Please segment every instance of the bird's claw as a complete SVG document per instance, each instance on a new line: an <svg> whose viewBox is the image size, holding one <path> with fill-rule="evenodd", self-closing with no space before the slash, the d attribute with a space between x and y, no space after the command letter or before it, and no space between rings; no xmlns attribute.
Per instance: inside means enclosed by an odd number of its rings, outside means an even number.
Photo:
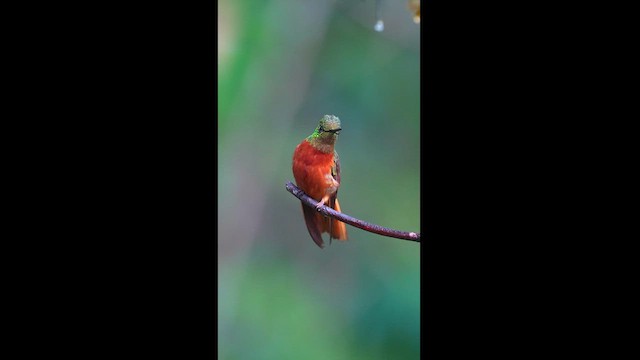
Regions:
<svg viewBox="0 0 640 360"><path fill-rule="evenodd" d="M320 200L316 206L316 210L319 211L320 211L322 207L329 199L329 198L327 195Z"/></svg>

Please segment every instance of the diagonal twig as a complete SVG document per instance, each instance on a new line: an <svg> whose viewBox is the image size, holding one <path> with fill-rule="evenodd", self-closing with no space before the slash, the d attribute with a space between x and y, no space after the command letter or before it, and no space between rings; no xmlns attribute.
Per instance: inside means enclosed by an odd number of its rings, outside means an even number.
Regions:
<svg viewBox="0 0 640 360"><path fill-rule="evenodd" d="M370 232L389 237L418 242L420 242L420 233L400 231L383 227L375 224L368 223L340 212L338 212L323 204L318 211L325 215L364 230ZM285 189L301 200L302 204L315 209L318 203L319 202L310 197L294 184L289 181L285 184Z"/></svg>

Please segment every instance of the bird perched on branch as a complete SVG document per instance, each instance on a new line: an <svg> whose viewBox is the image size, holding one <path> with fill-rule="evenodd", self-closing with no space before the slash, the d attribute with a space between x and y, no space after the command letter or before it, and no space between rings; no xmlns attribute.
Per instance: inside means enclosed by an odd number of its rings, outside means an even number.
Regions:
<svg viewBox="0 0 640 360"><path fill-rule="evenodd" d="M337 153L334 148L341 126L339 118L332 115L324 115L313 133L302 141L296 148L293 155L293 173L297 186L313 199L319 201L318 207L326 205L337 211L341 211L337 196L338 189L340 185L340 162ZM320 248L324 247L321 234L327 232L330 236L330 243L333 238L340 240L347 240L346 226L343 222L324 216L317 211L307 206L302 205L305 222L310 235L314 241Z"/></svg>

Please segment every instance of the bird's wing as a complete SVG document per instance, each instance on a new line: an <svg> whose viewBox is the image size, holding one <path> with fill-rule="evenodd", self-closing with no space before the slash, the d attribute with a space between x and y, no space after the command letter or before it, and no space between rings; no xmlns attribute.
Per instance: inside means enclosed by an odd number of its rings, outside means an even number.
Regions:
<svg viewBox="0 0 640 360"><path fill-rule="evenodd" d="M331 173L334 179L340 184L340 162L338 154L334 149L334 162L331 168ZM336 192L330 197L329 201L329 205L332 209L336 209L335 205L337 198L337 193L338 189L336 189ZM329 223L330 245L333 237L333 230L332 218L329 218Z"/></svg>
<svg viewBox="0 0 640 360"><path fill-rule="evenodd" d="M324 243L322 239L321 232L321 224L322 218L315 209L304 205L302 205L303 212L306 226L310 235L314 241L320 248L324 248Z"/></svg>
<svg viewBox="0 0 640 360"><path fill-rule="evenodd" d="M332 167L332 175L337 182L340 183L340 162L338 154L335 150L334 153L334 163Z"/></svg>

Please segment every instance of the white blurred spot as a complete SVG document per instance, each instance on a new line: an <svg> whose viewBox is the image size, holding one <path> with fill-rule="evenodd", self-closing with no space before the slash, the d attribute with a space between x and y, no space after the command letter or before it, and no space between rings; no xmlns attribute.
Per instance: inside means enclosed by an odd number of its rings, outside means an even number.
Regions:
<svg viewBox="0 0 640 360"><path fill-rule="evenodd" d="M375 25L374 27L375 31L380 32L382 32L384 29L384 24L382 20L378 20Z"/></svg>

